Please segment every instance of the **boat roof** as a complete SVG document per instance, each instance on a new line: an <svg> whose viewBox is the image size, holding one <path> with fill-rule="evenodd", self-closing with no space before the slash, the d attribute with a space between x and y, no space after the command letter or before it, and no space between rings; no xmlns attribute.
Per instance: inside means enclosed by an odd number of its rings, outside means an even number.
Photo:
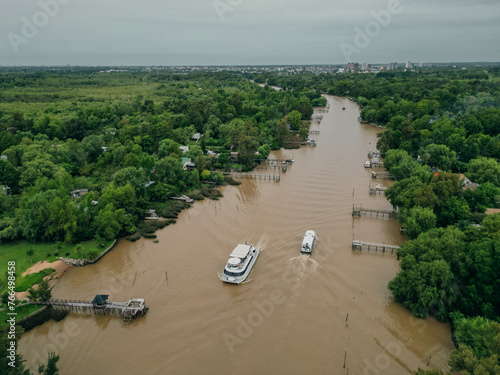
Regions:
<svg viewBox="0 0 500 375"><path fill-rule="evenodd" d="M232 258L245 258L248 254L252 246L249 244L238 244L234 249L230 256Z"/></svg>

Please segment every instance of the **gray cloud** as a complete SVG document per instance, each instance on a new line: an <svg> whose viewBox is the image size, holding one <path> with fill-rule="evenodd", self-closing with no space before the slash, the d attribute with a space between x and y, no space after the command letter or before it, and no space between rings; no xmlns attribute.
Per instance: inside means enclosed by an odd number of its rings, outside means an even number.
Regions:
<svg viewBox="0 0 500 375"><path fill-rule="evenodd" d="M214 6L215 1L219 4L238 3L234 0L142 0L101 1L93 0L69 0L38 30L37 34L28 38L23 35L23 16L31 21L42 9L40 4L63 0L42 0L30 2L0 0L0 65L75 64L109 65L188 64L290 64L345 63L345 58L339 46L341 42L354 44L355 27L363 29L372 18L371 11L379 12L387 8L389 2L398 0L308 0L243 0L222 15L222 21ZM442 0L438 2L429 0L401 0L402 13L392 15L392 21L357 54L353 55L353 60L371 62L406 61L500 61L499 37L500 33L500 2L493 0ZM17 45L17 54L9 39L16 38L14 34L25 39Z"/></svg>

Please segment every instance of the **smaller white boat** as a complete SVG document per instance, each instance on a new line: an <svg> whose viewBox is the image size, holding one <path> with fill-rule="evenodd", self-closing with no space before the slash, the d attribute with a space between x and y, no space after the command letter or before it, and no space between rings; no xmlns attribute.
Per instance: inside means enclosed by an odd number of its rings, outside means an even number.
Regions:
<svg viewBox="0 0 500 375"><path fill-rule="evenodd" d="M370 168L371 166L371 164L370 160L366 160L364 164L365 169L366 168Z"/></svg>
<svg viewBox="0 0 500 375"><path fill-rule="evenodd" d="M315 231L311 230L307 230L304 236L301 247L300 252L303 253L310 254L312 253L316 238Z"/></svg>
<svg viewBox="0 0 500 375"><path fill-rule="evenodd" d="M248 243L243 244L238 244L234 249L224 269L222 280L227 283L239 284L245 280L248 276L259 254L259 249Z"/></svg>

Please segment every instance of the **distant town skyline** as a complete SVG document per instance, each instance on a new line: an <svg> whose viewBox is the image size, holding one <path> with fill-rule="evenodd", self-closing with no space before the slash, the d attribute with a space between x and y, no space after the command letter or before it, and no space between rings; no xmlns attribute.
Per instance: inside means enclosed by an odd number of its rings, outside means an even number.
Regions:
<svg viewBox="0 0 500 375"><path fill-rule="evenodd" d="M126 65L285 65L344 64L351 62L381 64L392 62L451 62L500 61L500 21L500 2L491 0L468 1L462 0L444 0L437 2L426 0L379 0L339 1L313 0L308 2L275 0L212 0L202 1L186 0L182 2L147 0L140 2L129 0L100 2L95 0L41 0L34 2L4 2L0 16L0 65L98 65L115 66Z"/></svg>

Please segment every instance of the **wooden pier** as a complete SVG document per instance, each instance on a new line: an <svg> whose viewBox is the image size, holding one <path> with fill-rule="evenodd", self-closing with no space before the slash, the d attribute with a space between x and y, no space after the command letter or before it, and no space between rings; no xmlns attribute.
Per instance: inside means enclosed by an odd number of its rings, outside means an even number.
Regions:
<svg viewBox="0 0 500 375"><path fill-rule="evenodd" d="M382 153L381 152L377 150L378 151L369 150L367 156L367 157L371 159L372 158L378 158L382 157Z"/></svg>
<svg viewBox="0 0 500 375"><path fill-rule="evenodd" d="M280 182L280 174L264 174L242 173L236 173L233 172L229 173L224 173L225 176L228 176L234 178L243 178L259 180Z"/></svg>
<svg viewBox="0 0 500 375"><path fill-rule="evenodd" d="M399 249L400 247L396 245L384 244L365 242L356 240L353 240L352 245L352 250L355 250L362 251L365 247L369 253L370 249L375 249L375 252L378 252L380 249L382 253L384 253L389 250L392 254L393 253Z"/></svg>
<svg viewBox="0 0 500 375"><path fill-rule="evenodd" d="M46 301L38 301L36 302L30 301L30 304L45 305L55 309L72 312L102 314L104 315L109 314L121 315L123 322L128 322L140 316L144 316L149 309L145 305L144 299L135 298L131 299L127 302L111 302L107 300L108 295L97 295L93 301L53 299Z"/></svg>
<svg viewBox="0 0 500 375"><path fill-rule="evenodd" d="M380 179L393 180L394 178L390 173L386 171L382 172L378 172L372 171L372 178L375 179Z"/></svg>
<svg viewBox="0 0 500 375"><path fill-rule="evenodd" d="M387 190L387 187L379 185L374 186L376 187L369 187L369 191L370 195L375 195L380 194L386 190Z"/></svg>
<svg viewBox="0 0 500 375"><path fill-rule="evenodd" d="M374 209L368 208L363 208L362 205L357 206L353 205L352 217L353 216L361 217L363 215L368 216L368 213L370 216L383 217L388 216L389 218L398 216L397 215L397 211L393 210Z"/></svg>
<svg viewBox="0 0 500 375"><path fill-rule="evenodd" d="M384 162L379 160L380 159L374 158L370 160L370 167L373 168L383 167L384 166Z"/></svg>
<svg viewBox="0 0 500 375"><path fill-rule="evenodd" d="M323 118L323 116L321 115L317 116L313 116L312 119L312 123L315 124L320 124Z"/></svg>
<svg viewBox="0 0 500 375"><path fill-rule="evenodd" d="M267 159L262 161L261 163L263 163L267 162L271 164L273 163L277 163L290 165L293 164L294 160L294 159L289 158L287 159Z"/></svg>

